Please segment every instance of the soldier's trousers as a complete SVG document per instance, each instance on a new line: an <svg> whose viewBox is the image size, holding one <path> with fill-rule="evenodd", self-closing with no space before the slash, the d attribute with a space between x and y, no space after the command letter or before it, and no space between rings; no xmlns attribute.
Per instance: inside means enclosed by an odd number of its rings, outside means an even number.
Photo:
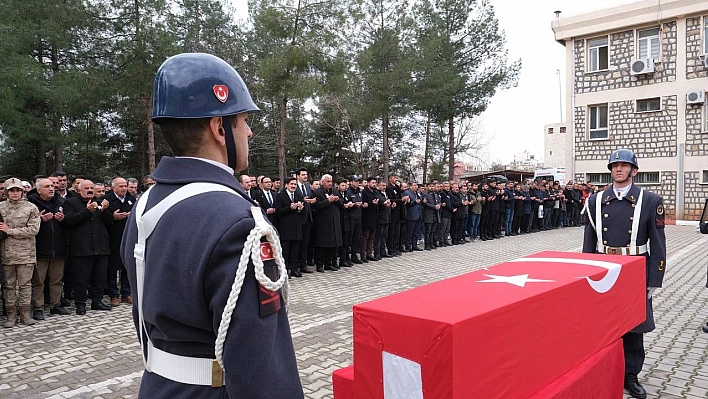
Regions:
<svg viewBox="0 0 708 399"><path fill-rule="evenodd" d="M361 253L362 237L362 223L361 219L349 219L350 225L350 235L348 240L345 244L348 248L349 254L354 255Z"/></svg>
<svg viewBox="0 0 708 399"><path fill-rule="evenodd" d="M18 298L17 294L19 290L19 306L29 306L31 301L32 288L31 281L35 264L20 264L18 265L4 265L4 278L5 284L3 288L4 296L8 309L15 306Z"/></svg>
<svg viewBox="0 0 708 399"><path fill-rule="evenodd" d="M625 374L637 375L642 370L645 359L645 352L643 342L643 333L635 333L629 332L622 336L623 342L625 361Z"/></svg>

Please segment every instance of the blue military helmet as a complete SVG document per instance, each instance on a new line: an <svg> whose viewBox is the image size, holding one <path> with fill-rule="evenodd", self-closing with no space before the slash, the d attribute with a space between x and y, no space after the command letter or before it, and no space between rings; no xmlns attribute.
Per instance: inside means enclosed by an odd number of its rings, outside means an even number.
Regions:
<svg viewBox="0 0 708 399"><path fill-rule="evenodd" d="M627 149L618 149L613 151L610 156L608 161L607 168L611 171L613 163L623 162L631 164L634 168L639 169L636 156L631 150Z"/></svg>
<svg viewBox="0 0 708 399"><path fill-rule="evenodd" d="M154 87L152 119L171 118L189 119L230 116L246 112L250 113L260 111L252 99L244 82L234 68L223 60L213 55L202 53L184 53L168 58L158 69L154 82Z"/></svg>

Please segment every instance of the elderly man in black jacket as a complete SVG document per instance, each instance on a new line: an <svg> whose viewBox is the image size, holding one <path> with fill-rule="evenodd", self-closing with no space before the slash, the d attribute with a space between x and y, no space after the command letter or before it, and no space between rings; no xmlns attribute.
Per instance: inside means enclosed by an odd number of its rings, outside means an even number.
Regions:
<svg viewBox="0 0 708 399"><path fill-rule="evenodd" d="M28 201L36 205L40 212L41 223L39 232L36 237L36 246L37 264L32 277L32 292L31 305L33 310L32 317L36 320L44 320L44 312L45 298L44 294L45 280L48 276L49 286L50 314L67 315L71 313L61 306L61 294L63 289L62 280L64 273L64 261L67 243L63 221L65 216L63 212L64 200L61 196L55 194L53 182L49 179L40 179L37 184L37 191L28 196Z"/></svg>
<svg viewBox="0 0 708 399"><path fill-rule="evenodd" d="M314 218L314 227L316 231L315 242L315 261L317 272L323 272L327 270L335 271L340 269L335 262L337 247L343 245L340 213L341 201L337 191L333 187L332 175L326 174L321 177L321 187L314 191L314 197L316 201L313 206L315 211Z"/></svg>
<svg viewBox="0 0 708 399"><path fill-rule="evenodd" d="M136 201L135 197L128 191L128 183L124 178L116 177L111 182L113 190L105 195L104 199L108 201L108 211L112 216L113 222L108 228L110 253L108 258L107 287L110 300L110 306L115 307L120 305L121 301L132 305L131 288L128 280L126 268L120 257L120 249L123 233L130 213ZM120 283L120 293L121 299L119 300L119 291L116 278L119 273Z"/></svg>
<svg viewBox="0 0 708 399"><path fill-rule="evenodd" d="M105 199L99 204L94 198L94 183L89 180L83 180L79 185L79 196L67 199L64 208L66 225L70 227L70 254L74 275L74 295L77 315L84 315L86 311L87 288L90 281L91 289L91 310L108 310L112 309L101 301L106 281L108 258L110 252L108 227L113 223L113 216L109 210L109 202Z"/></svg>

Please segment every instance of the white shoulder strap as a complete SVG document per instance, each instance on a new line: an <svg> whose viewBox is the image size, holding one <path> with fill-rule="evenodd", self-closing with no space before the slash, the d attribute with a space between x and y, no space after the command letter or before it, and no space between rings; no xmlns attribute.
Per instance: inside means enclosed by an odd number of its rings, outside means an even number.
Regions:
<svg viewBox="0 0 708 399"><path fill-rule="evenodd" d="M603 221L602 217L601 206L603 199L602 198L606 191L601 192L603 193L598 192L598 194L595 199L595 226L597 242L597 251L601 253L605 252L604 251L603 242Z"/></svg>
<svg viewBox="0 0 708 399"><path fill-rule="evenodd" d="M638 246L636 245L638 233L639 223L641 215L641 209L643 201L643 194L644 190L640 187L640 193L636 204L634 210L633 218L632 223L632 231L630 239L630 248L634 249Z"/></svg>
<svg viewBox="0 0 708 399"><path fill-rule="evenodd" d="M191 384L208 385L213 383L211 376L211 360L173 355L155 348L152 344L144 326L144 319L142 306L144 297L145 257L146 242L162 217L172 206L190 197L209 192L226 192L241 197L239 193L223 185L212 183L191 183L180 188L165 198L148 211L145 210L152 187L143 194L136 205L136 220L138 231L138 239L134 249L138 290L138 310L140 330L139 335L145 368L166 378L179 382ZM256 224L246 240L232 288L222 316L215 346L216 359L223 370L223 346L231 319L243 282L249 259L254 263L256 279L267 289L275 292L283 287L283 297L287 306L287 274L277 233L264 218L260 207L251 206L250 210ZM265 275L263 263L260 257L260 240L264 235L272 247L275 260L279 270L279 279L274 282ZM148 358L146 359L144 348L148 347Z"/></svg>

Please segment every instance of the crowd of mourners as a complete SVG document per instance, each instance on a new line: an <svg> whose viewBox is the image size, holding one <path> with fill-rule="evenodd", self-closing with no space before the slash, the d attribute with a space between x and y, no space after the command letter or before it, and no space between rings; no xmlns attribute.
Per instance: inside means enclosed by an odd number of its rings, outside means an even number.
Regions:
<svg viewBox="0 0 708 399"><path fill-rule="evenodd" d="M592 183L582 184L568 182L564 187L557 181L533 180L515 182L497 178L461 183L434 180L424 184L402 181L394 173L386 180L375 177L362 178L357 175L335 179L329 173L311 181L307 169L302 168L283 180L262 176L240 175L239 181L246 195L258 204L278 231L284 260L290 277L300 277L308 273L333 271L359 264L400 256L405 253L537 232L552 229L582 225L581 212L586 199L596 189ZM45 319L45 314L68 315L72 299L78 316L85 314L89 303L91 310L108 310L123 303L132 304L131 289L119 251L125 225L141 189L145 190L155 183L148 175L144 177L141 185L137 179L116 177L109 182L94 182L76 175L69 184L67 173L59 171L49 176L37 176L30 182L11 177L0 178L0 238L2 242L2 294L6 328L15 326L18 318L26 326Z"/></svg>
<svg viewBox="0 0 708 399"><path fill-rule="evenodd" d="M516 182L495 178L486 179L481 182L441 182L437 180L422 184L412 181L404 182L394 173L386 180L375 177L362 178L357 175L335 179L328 173L311 182L307 169L301 168L282 181L264 176L240 175L239 181L249 197L259 203L278 230L288 272L291 277L300 277L305 273L336 271L341 268L398 256L407 252L428 250L480 240L484 241L559 228L584 225L581 214L586 199L596 188L592 183L582 184L570 182L563 186L558 181L532 180Z"/></svg>
<svg viewBox="0 0 708 399"><path fill-rule="evenodd" d="M6 319L3 326L9 328L16 326L18 314L22 324L31 325L37 320L45 320L45 304L51 315L67 315L71 313L67 308L73 299L76 314L85 315L89 298L91 310L106 311L122 303L133 304L125 268L118 254L126 221L138 196L138 179L117 177L106 183L95 182L76 175L69 188L67 173L59 171L49 176L35 176L31 183L14 177L0 177L0 238L2 242L2 306ZM155 182L147 175L143 180L143 190ZM109 304L103 303L104 294L109 296Z"/></svg>

